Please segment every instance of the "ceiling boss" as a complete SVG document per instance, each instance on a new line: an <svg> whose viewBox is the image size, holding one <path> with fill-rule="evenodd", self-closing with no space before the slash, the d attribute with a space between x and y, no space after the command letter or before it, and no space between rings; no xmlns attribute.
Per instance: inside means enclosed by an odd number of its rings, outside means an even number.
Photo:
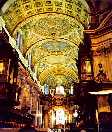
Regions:
<svg viewBox="0 0 112 132"><path fill-rule="evenodd" d="M22 53L26 56L30 53L32 54L32 63L36 72L41 85L47 84L53 87L55 87L60 84L61 85L67 86L69 84L73 81L77 82L79 81L78 76L78 69L76 65L76 62L78 58L78 54L79 46L83 41L83 33L84 27L86 27L89 21L89 18L88 13L89 9L87 4L86 1L82 0L9 0L11 1L7 1L5 5L3 6L2 11L4 18L5 19L7 28L12 35L12 36L16 38L17 37L17 33L21 31L22 39L22 45L20 49Z"/></svg>

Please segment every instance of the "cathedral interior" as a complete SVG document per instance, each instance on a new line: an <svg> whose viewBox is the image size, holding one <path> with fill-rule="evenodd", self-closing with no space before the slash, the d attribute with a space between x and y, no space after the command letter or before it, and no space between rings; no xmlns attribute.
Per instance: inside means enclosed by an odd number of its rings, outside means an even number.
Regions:
<svg viewBox="0 0 112 132"><path fill-rule="evenodd" d="M17 132L18 129L24 127L25 124L33 120L33 125L38 131L45 132L61 132L62 129L65 132L69 131L74 132L79 129L81 130L83 126L86 132L112 132L112 57L112 15L112 0L0 0L0 132L9 132L9 127L11 132Z"/></svg>

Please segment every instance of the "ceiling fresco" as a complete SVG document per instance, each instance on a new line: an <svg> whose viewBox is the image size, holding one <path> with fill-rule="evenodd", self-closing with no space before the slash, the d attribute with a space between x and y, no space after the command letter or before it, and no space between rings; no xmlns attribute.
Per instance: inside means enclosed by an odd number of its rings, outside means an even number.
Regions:
<svg viewBox="0 0 112 132"><path fill-rule="evenodd" d="M83 32L82 32L84 28L83 28L82 24L80 24L77 20L73 20L75 19L68 16L60 14L56 14L56 13L51 14L47 13L48 14L41 14L38 16L32 18L31 20L27 21L27 23L20 28L17 28L14 33L14 35L16 34L19 29L21 29L23 36L24 45L23 48L23 52L26 52L31 45L38 41L38 42L41 41L41 44L43 40L48 40L48 42L50 38L51 42L53 40L58 40L63 41L61 40L71 41L71 42L76 44L79 45L83 37Z"/></svg>
<svg viewBox="0 0 112 132"><path fill-rule="evenodd" d="M10 0L10 4L3 7L2 11L6 24L7 28L13 37L16 39L17 33L17 32L21 33L22 37L22 46L20 50L26 57L30 54L31 54L32 58L32 65L33 65L38 78L41 84L42 85L47 84L52 87L56 87L58 85L63 85L66 87L70 85L73 81L78 82L78 70L77 65L79 45L84 42L83 41L83 33L84 27L86 27L87 26L89 22L89 18L88 13L89 9L87 3L83 0Z"/></svg>
<svg viewBox="0 0 112 132"><path fill-rule="evenodd" d="M53 40L52 41L48 41L37 45L31 46L33 47L28 50L26 56L30 51L34 57L32 57L32 62L34 65L36 70L36 68L38 69L37 74L40 75L39 78L40 81L41 79L41 84L44 84L46 82L48 84L50 84L51 78L56 78L53 80L55 80L52 85L55 86L57 82L57 77L59 77L59 76L64 78L64 80L68 80L67 79L71 77L72 82L73 80L78 81L77 75L78 77L78 72L76 64L76 61L78 57L78 49L77 45L74 45L66 42ZM49 82L48 80L48 76L50 76Z"/></svg>

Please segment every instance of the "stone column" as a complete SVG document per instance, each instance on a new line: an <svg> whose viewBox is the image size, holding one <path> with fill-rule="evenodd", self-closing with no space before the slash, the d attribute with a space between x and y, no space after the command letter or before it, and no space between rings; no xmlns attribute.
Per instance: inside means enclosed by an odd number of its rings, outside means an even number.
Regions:
<svg viewBox="0 0 112 132"><path fill-rule="evenodd" d="M49 121L48 112L46 110L44 117L44 124L45 128L48 128Z"/></svg>

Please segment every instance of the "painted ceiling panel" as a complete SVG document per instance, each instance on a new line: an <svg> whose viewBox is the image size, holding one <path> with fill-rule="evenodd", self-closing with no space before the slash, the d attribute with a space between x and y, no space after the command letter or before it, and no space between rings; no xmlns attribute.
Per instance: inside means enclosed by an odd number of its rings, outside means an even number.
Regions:
<svg viewBox="0 0 112 132"><path fill-rule="evenodd" d="M84 27L89 23L88 8L89 10L87 3L83 0L15 0L12 2L10 2L10 4L6 10L4 6L4 10L3 15L6 22L6 25L12 36L16 38L18 32L19 33L20 33L22 37L22 41L21 52L27 57L30 53L32 57L32 65L33 65L41 85L47 84L52 87L55 87L60 84L60 85L64 85L66 87L70 85L72 81L78 82L78 69L76 65L78 59L78 55L79 45L82 43L83 39L83 33Z"/></svg>

